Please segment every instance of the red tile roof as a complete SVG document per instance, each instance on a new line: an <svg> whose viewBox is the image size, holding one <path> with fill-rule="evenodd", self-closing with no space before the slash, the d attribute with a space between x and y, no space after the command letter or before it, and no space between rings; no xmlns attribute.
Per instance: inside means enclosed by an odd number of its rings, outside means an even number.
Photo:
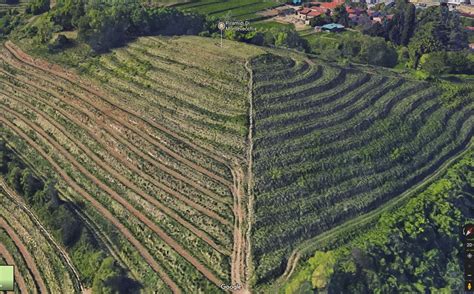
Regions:
<svg viewBox="0 0 474 294"><path fill-rule="evenodd" d="M309 8L304 8L298 12L301 14L307 14L312 11L311 10L310 8Z"/></svg>
<svg viewBox="0 0 474 294"><path fill-rule="evenodd" d="M311 16L316 16L314 17L321 15L325 13L320 11L314 10L313 10L306 15Z"/></svg>

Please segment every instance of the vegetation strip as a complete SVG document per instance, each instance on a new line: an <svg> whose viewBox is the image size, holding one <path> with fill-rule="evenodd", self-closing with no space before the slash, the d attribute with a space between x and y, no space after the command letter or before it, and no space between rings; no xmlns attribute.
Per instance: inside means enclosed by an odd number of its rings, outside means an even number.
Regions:
<svg viewBox="0 0 474 294"><path fill-rule="evenodd" d="M117 193L106 185L101 182L79 163L75 159L75 158L56 142L52 142L48 135L42 130L36 126L25 121L25 123L34 129L39 134L62 154L83 174L87 177L101 189L111 196L115 200L119 203L150 228L164 241L177 252L192 264L205 276L211 281L217 285L221 285L223 283L217 277L178 243L173 239L151 220L139 211L132 205L124 199ZM11 110L3 109L11 113Z"/></svg>
<svg viewBox="0 0 474 294"><path fill-rule="evenodd" d="M143 198L154 205L174 219L202 239L219 252L225 254L225 250L221 248L211 239L207 235L207 234L199 230L176 214L176 213L159 202L154 198L146 194L133 184L114 170L107 165L81 143L77 141L74 143L77 144L81 150L91 158L95 162L101 167ZM99 186L106 189L108 193L115 193L115 197L121 197L112 190L101 183ZM39 134L41 134L41 129L27 122L27 120L23 119L27 124L31 126L38 131ZM67 132L61 127L53 123L52 124L67 136ZM98 182L98 180L94 178L92 174L87 173L88 177L92 180ZM152 223L147 218L145 223ZM7 110L7 112L12 112L12 110ZM137 215L139 213L137 209L136 211ZM43 134L44 137L47 136L46 134ZM45 116L44 118L49 121ZM15 115L21 115L16 113ZM31 105L32 109L34 109Z"/></svg>
<svg viewBox="0 0 474 294"><path fill-rule="evenodd" d="M155 260L147 250L120 221L113 216L103 205L90 195L71 179L67 174L40 146L26 135L26 134L13 124L3 117L0 116L0 120L12 130L26 141L44 158L51 163L54 170L78 193L85 199L88 201L125 236L150 266L155 270L174 293L181 293L181 291L175 283Z"/></svg>
<svg viewBox="0 0 474 294"><path fill-rule="evenodd" d="M13 265L14 267L14 273L15 281L21 293L26 293L28 292L28 288L23 277L19 271L19 269L13 257L9 252L7 248L1 243L0 244L0 256L2 256L6 261L8 265Z"/></svg>
<svg viewBox="0 0 474 294"><path fill-rule="evenodd" d="M28 209L21 199L21 197L14 192L5 182L4 180L0 178L0 186L11 199L26 213L37 226L48 240L56 249L57 251L68 266L70 270L73 274L76 283L80 291L84 291L84 288L81 282L80 276L77 270L66 251L56 242L54 238L41 223L32 211Z"/></svg>
<svg viewBox="0 0 474 294"><path fill-rule="evenodd" d="M48 293L48 291L45 283L40 272L37 267L33 257L32 257L30 253L19 237L15 232L13 228L7 223L3 217L0 217L0 227L3 228L13 241L23 257L34 278L36 283L37 283L38 289L40 293Z"/></svg>

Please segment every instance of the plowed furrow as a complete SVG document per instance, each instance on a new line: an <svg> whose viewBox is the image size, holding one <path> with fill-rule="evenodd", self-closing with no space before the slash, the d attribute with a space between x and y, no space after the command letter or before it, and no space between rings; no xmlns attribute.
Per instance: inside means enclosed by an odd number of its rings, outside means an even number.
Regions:
<svg viewBox="0 0 474 294"><path fill-rule="evenodd" d="M28 287L27 287L24 279L19 270L18 266L17 266L13 257L2 243L0 243L0 256L2 256L6 261L8 265L13 265L14 267L14 273L15 281L21 293L28 293Z"/></svg>
<svg viewBox="0 0 474 294"><path fill-rule="evenodd" d="M104 123L102 115L105 116L105 113L93 113L87 108L82 106L81 103L53 90L33 82L32 80L17 76L13 76L5 71L1 71L5 74L39 90L43 91L51 95L67 104L78 108L89 117L99 117L94 122L99 126L108 131L113 136L121 141L125 145L137 153L141 154L142 157L145 156L147 160L161 169L165 172L179 180L180 180L215 200L225 203L228 203L209 189L203 187L189 178L185 177L179 173L154 159L142 152L134 145L121 137L123 135L115 129ZM84 102L94 109L95 107L88 102ZM110 118L112 122L121 123L114 119ZM130 129L125 125L121 125L125 129ZM134 133L141 137L139 134L143 134L143 132L138 133Z"/></svg>
<svg viewBox="0 0 474 294"><path fill-rule="evenodd" d="M204 276L217 285L221 285L223 283L218 278L194 257L188 252L177 242L168 235L163 230L147 217L144 215L112 189L97 179L83 166L77 162L73 156L69 153L60 145L56 142L50 139L48 135L41 129L35 125L31 124L27 121L22 121L36 131L37 135L42 137L59 152L82 174L95 184L95 185L108 194L115 200L147 226L172 248L200 271ZM17 118L21 120L21 118L14 114L9 110L3 108L3 110L8 112ZM3 118L2 121L6 121Z"/></svg>
<svg viewBox="0 0 474 294"><path fill-rule="evenodd" d="M27 265L38 287L40 293L49 293L40 272L37 267L34 259L26 247L23 243L20 238L15 232L13 228L7 223L3 217L0 217L0 227L4 229L9 236L13 241L21 254Z"/></svg>
<svg viewBox="0 0 474 294"><path fill-rule="evenodd" d="M222 253L227 251L219 247L207 234L206 234L185 220L171 209L167 207L153 197L144 192L122 175L108 165L101 159L96 156L92 151L80 142L76 140L61 126L38 111L36 111L34 106L25 101L21 101L15 98L8 96L8 98L14 100L27 106L37 114L50 123L59 130L69 139L73 142L90 158L98 165L126 186L159 209L202 239L212 247ZM21 116L21 114L15 112L15 115ZM181 198L186 198L183 196L178 196ZM26 121L28 120L22 118Z"/></svg>
<svg viewBox="0 0 474 294"><path fill-rule="evenodd" d="M99 202L92 196L90 195L74 181L69 176L39 145L30 138L21 130L2 116L0 116L0 121L6 125L14 132L24 140L44 158L50 163L53 168L63 179L68 185L90 203L108 220L112 223L137 250L149 265L159 274L162 279L170 288L175 293L181 293L180 289L171 279L142 244L133 235L121 222L117 219Z"/></svg>
<svg viewBox="0 0 474 294"><path fill-rule="evenodd" d="M121 120L122 125L128 125L137 132L141 133L155 145L162 150L183 163L188 165L212 178L222 182L229 186L233 185L227 180L222 178L186 159L177 154L159 142L153 137L142 131L148 127L155 128L168 135L184 143L194 149L206 155L223 164L228 166L227 156L223 155L217 155L217 152L205 149L189 141L185 138L149 119L142 118L140 114L132 110L126 109L116 105L106 97L106 95L92 85L88 85L79 77L71 72L67 72L59 67L47 63L42 60L43 66L38 65L35 60L23 52L11 42L7 40L5 47L17 60L41 71L47 72L58 77L66 80L84 90L84 91L97 97L105 104L107 109L101 109L105 114ZM140 130L133 126L135 122L144 127ZM129 117L129 121L125 122L120 117Z"/></svg>

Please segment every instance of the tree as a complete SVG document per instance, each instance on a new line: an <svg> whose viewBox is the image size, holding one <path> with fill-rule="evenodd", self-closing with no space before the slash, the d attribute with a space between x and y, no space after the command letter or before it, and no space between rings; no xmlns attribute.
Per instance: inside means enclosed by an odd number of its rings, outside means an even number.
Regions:
<svg viewBox="0 0 474 294"><path fill-rule="evenodd" d="M31 13L35 15L41 14L45 12L49 11L50 7L50 0L34 0L30 2L29 2L27 7L26 10L27 13Z"/></svg>
<svg viewBox="0 0 474 294"><path fill-rule="evenodd" d="M382 38L372 38L363 42L361 50L361 59L367 63L373 65L388 67L394 67L397 63L398 59L398 55L395 49Z"/></svg>
<svg viewBox="0 0 474 294"><path fill-rule="evenodd" d="M35 179L29 169L25 169L22 173L21 178L21 184L23 193L25 197L30 198L37 192L37 187Z"/></svg>
<svg viewBox="0 0 474 294"><path fill-rule="evenodd" d="M94 278L92 289L92 293L131 293L138 292L140 288L140 284L132 280L127 277L125 271L110 257L106 257L103 261Z"/></svg>
<svg viewBox="0 0 474 294"><path fill-rule="evenodd" d="M449 69L446 63L447 61L447 53L445 52L434 52L432 53L425 54L421 56L419 64L421 69L427 72L431 75L437 76L443 73L447 73Z"/></svg>
<svg viewBox="0 0 474 294"><path fill-rule="evenodd" d="M413 34L415 28L416 14L416 10L415 5L411 3L407 3L404 10L404 15L403 20L404 22L402 27L400 39L400 43L405 46L408 45L409 41Z"/></svg>
<svg viewBox="0 0 474 294"><path fill-rule="evenodd" d="M334 9L332 18L335 23L338 23L346 27L350 26L349 25L349 15L347 11L346 10L345 5L340 5L342 6L339 6Z"/></svg>
<svg viewBox="0 0 474 294"><path fill-rule="evenodd" d="M13 163L11 161L8 165L8 169L9 171L7 176L7 180L11 187L17 191L17 192L22 193L21 176L21 169Z"/></svg>

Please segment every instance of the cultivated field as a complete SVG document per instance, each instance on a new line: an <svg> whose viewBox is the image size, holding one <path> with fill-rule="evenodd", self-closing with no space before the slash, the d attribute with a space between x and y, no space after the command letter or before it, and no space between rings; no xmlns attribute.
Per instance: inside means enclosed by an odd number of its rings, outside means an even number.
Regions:
<svg viewBox="0 0 474 294"><path fill-rule="evenodd" d="M231 0L225 1L203 0L199 0L195 1L190 1L186 3L176 5L177 8L182 9L186 11L190 11L221 18L224 17L229 17L232 19L238 19L250 21L262 17L256 14L256 13L263 10L277 6L285 2L280 0L266 0L262 1L254 0Z"/></svg>
<svg viewBox="0 0 474 294"><path fill-rule="evenodd" d="M474 124L472 91L451 101L441 94L439 89L427 83L411 81L396 77L383 76L332 66L316 61L265 54L253 60L254 80L255 131L254 138L255 218L252 234L253 255L257 282L265 282L283 273L291 252L300 243L326 231L349 219L374 209L422 181L449 159L465 148L471 139Z"/></svg>
<svg viewBox="0 0 474 294"><path fill-rule="evenodd" d="M438 168L464 149L470 141L474 124L472 91L464 91L462 97L450 97L432 84L332 65L290 52L260 48L228 41L220 49L220 40L194 37L167 38L149 37L138 39L124 47L79 63L70 71L27 54L12 42L6 42L0 50L0 135L42 179L58 178L56 187L103 249L126 270L129 277L140 282L143 292L221 293L220 285L241 284L245 287L270 281L283 273L294 249L344 222L374 211L434 174ZM26 285L40 289L42 277L46 288L55 289L59 275L66 275L64 288L73 293L82 287L67 260L47 239L39 250L42 255L30 252L34 259L53 255L45 269L38 267L39 279L13 237L6 233L1 236L5 248L0 248L3 261L13 258ZM29 229L28 214L16 222ZM16 224L5 214L0 214L11 227ZM2 208L14 205L6 197Z"/></svg>
<svg viewBox="0 0 474 294"><path fill-rule="evenodd" d="M4 137L42 174L54 171L60 178L58 185L63 193L83 206L87 216L110 244L111 249L130 271L130 276L141 282L144 289L190 293L219 291L220 284L245 283L246 221L245 190L246 148L249 71L245 68L246 60L258 53L258 49L229 42L222 50L211 40L190 38L168 39L143 38L125 48L117 50L79 68L90 80L86 80L47 62L33 59L8 41L1 52L0 120ZM100 90L91 79L103 85ZM200 50L193 50L197 43Z"/></svg>
<svg viewBox="0 0 474 294"><path fill-rule="evenodd" d="M49 237L47 233L25 207L19 198L10 190L4 190L2 189L0 193L0 256L2 256L6 263L15 265L16 288L23 293L31 292L36 293L57 293L65 291L69 293L81 291L80 282L75 274L75 270L68 262L68 256L63 253L63 249L57 247L57 244Z"/></svg>
<svg viewBox="0 0 474 294"><path fill-rule="evenodd" d="M3 3L6 1L0 1L0 12L7 11L11 9L19 9L24 10L26 7L29 1L30 0L20 0L18 4L9 4Z"/></svg>

